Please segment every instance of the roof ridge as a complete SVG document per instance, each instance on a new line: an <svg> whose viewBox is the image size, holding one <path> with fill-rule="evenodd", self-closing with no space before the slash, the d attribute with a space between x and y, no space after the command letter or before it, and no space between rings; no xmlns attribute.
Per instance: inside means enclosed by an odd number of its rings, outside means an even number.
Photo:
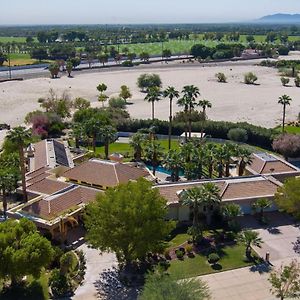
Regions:
<svg viewBox="0 0 300 300"><path fill-rule="evenodd" d="M225 181L225 185L221 193L220 197L222 198L229 186L229 183Z"/></svg>
<svg viewBox="0 0 300 300"><path fill-rule="evenodd" d="M264 163L260 170L259 171L260 175L261 174L267 163L268 162L264 160L263 159Z"/></svg>
<svg viewBox="0 0 300 300"><path fill-rule="evenodd" d="M113 166L115 173L118 185L120 182L117 170L116 169L116 164L113 165Z"/></svg>

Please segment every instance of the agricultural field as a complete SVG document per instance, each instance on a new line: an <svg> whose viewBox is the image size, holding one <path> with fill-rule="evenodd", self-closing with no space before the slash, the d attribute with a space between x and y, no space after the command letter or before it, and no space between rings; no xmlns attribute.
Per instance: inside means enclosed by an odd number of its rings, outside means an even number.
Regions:
<svg viewBox="0 0 300 300"><path fill-rule="evenodd" d="M10 43L14 42L19 43L24 43L26 42L26 38L24 37L6 37L0 36L0 43Z"/></svg>
<svg viewBox="0 0 300 300"><path fill-rule="evenodd" d="M11 53L10 56L11 62L11 66L27 65L34 64L37 62L35 59L31 59L29 53ZM5 61L4 66L7 66L8 64L8 62L6 62Z"/></svg>

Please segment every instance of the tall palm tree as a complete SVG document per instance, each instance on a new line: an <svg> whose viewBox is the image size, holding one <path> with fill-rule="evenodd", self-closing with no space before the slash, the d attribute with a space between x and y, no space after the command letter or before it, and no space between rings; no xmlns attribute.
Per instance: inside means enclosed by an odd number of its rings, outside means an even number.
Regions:
<svg viewBox="0 0 300 300"><path fill-rule="evenodd" d="M232 144L227 144L227 143L222 145L224 158L225 170L225 177L230 177L230 163L233 155L234 157L236 153L236 146Z"/></svg>
<svg viewBox="0 0 300 300"><path fill-rule="evenodd" d="M83 124L81 123L73 123L72 128L72 137L74 138L75 142L75 147L78 148L80 147L80 141L86 140L87 137L86 134L85 128Z"/></svg>
<svg viewBox="0 0 300 300"><path fill-rule="evenodd" d="M159 88L157 87L150 87L147 92L147 94L144 100L150 102L151 102L152 106L152 120L154 120L155 110L155 102L161 100L161 92Z"/></svg>
<svg viewBox="0 0 300 300"><path fill-rule="evenodd" d="M239 158L238 172L238 176L243 176L247 165L250 165L252 162L252 153L247 148L243 147L237 147L237 155Z"/></svg>
<svg viewBox="0 0 300 300"><path fill-rule="evenodd" d="M170 171L171 171L171 178L172 182L178 181L179 179L179 173L183 166L183 162L181 154L178 151L174 150L170 150L164 160L163 164L166 169Z"/></svg>
<svg viewBox="0 0 300 300"><path fill-rule="evenodd" d="M188 103L189 121L188 119L189 129L189 138L191 138L191 132L192 116L192 112L196 105L196 100L200 94L199 88L193 85L187 85L189 86L184 86L182 92Z"/></svg>
<svg viewBox="0 0 300 300"><path fill-rule="evenodd" d="M205 148L205 152L204 163L208 170L208 177L211 178L213 177L214 166L216 162L216 145L211 143L209 144L207 144Z"/></svg>
<svg viewBox="0 0 300 300"><path fill-rule="evenodd" d="M211 216L213 211L212 206L221 202L220 191L218 187L214 183L205 183L197 187L192 188L182 192L180 201L184 205L190 206L193 212L193 227L195 228L199 227L199 211L201 206L206 216L207 223L210 224Z"/></svg>
<svg viewBox="0 0 300 300"><path fill-rule="evenodd" d="M116 140L117 132L115 128L109 125L105 125L99 129L99 136L101 140L104 144L105 150L105 159L108 160L109 152L109 144Z"/></svg>
<svg viewBox="0 0 300 300"><path fill-rule="evenodd" d="M145 142L145 136L143 133L137 132L132 136L130 141L130 145L133 149L134 153L134 159L137 161L141 161L143 150L143 146Z"/></svg>
<svg viewBox="0 0 300 300"><path fill-rule="evenodd" d="M188 118L189 104L189 100L185 94L184 96L177 101L178 106L183 107L184 111L185 127L185 143L187 143L188 139Z"/></svg>
<svg viewBox="0 0 300 300"><path fill-rule="evenodd" d="M103 126L103 122L102 120L95 117L90 119L84 124L84 128L87 135L89 137L92 139L92 146L94 153L96 150L96 146L97 136L101 127Z"/></svg>
<svg viewBox="0 0 300 300"><path fill-rule="evenodd" d="M14 128L9 132L7 137L13 144L18 145L19 155L22 184L23 199L26 203L28 199L26 185L26 178L25 176L26 172L25 161L24 152L24 148L29 141L31 136L31 133L24 127L20 126Z"/></svg>
<svg viewBox="0 0 300 300"><path fill-rule="evenodd" d="M284 96L279 97L278 104L284 105L283 106L283 110L282 127L282 133L286 132L285 131L285 126L286 110L286 106L291 104L292 98L287 95L282 95Z"/></svg>
<svg viewBox="0 0 300 300"><path fill-rule="evenodd" d="M147 160L151 163L153 175L155 176L157 167L160 165L163 155L163 149L160 144L157 140L151 140L146 143L144 153L146 160Z"/></svg>
<svg viewBox="0 0 300 300"><path fill-rule="evenodd" d="M224 175L224 162L226 158L226 154L223 147L218 147L215 152L215 155L217 163L218 178L222 178Z"/></svg>
<svg viewBox="0 0 300 300"><path fill-rule="evenodd" d="M227 204L222 207L222 215L227 222L229 227L232 229L237 228L237 224L236 219L237 217L242 216L242 212L241 207L237 204L233 203L231 204Z"/></svg>
<svg viewBox="0 0 300 300"><path fill-rule="evenodd" d="M239 240L245 245L246 249L245 251L246 257L250 258L251 256L251 248L252 244L254 246L260 247L263 242L261 238L259 237L259 233L255 231L249 230L244 230L239 237Z"/></svg>
<svg viewBox="0 0 300 300"><path fill-rule="evenodd" d="M172 129L173 111L173 99L176 98L178 99L179 97L179 92L173 87L169 86L163 93L163 95L166 99L168 96L169 100L169 130L168 134L169 138L168 143L169 149L171 149L171 141Z"/></svg>
<svg viewBox="0 0 300 300"><path fill-rule="evenodd" d="M255 210L259 210L260 218L261 222L264 218L264 210L270 208L272 205L272 201L270 199L264 198L260 198L254 202L252 206L254 209Z"/></svg>

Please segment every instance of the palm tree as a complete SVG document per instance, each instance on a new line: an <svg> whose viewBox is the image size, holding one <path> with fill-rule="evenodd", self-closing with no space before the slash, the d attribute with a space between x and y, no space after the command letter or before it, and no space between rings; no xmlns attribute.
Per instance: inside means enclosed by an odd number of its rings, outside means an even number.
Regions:
<svg viewBox="0 0 300 300"><path fill-rule="evenodd" d="M0 169L0 190L2 193L3 213L5 219L6 221L7 215L7 197L6 199L7 194L16 189L17 185L18 178L18 174L11 169Z"/></svg>
<svg viewBox="0 0 300 300"><path fill-rule="evenodd" d="M78 148L80 147L80 141L85 140L86 140L86 132L84 127L83 124L79 123L74 123L72 126L72 137L74 138L75 142L75 147Z"/></svg>
<svg viewBox="0 0 300 300"><path fill-rule="evenodd" d="M224 175L224 161L226 158L226 154L223 147L218 147L215 152L215 156L217 161L218 177L218 178L222 178Z"/></svg>
<svg viewBox="0 0 300 300"><path fill-rule="evenodd" d="M206 215L207 224L210 224L211 216L214 209L214 205L220 203L221 201L219 188L213 183L205 183L197 187L192 188L182 192L181 199L181 203L191 207L193 212L193 227L198 229L199 225L199 209L201 205L203 211Z"/></svg>
<svg viewBox="0 0 300 300"><path fill-rule="evenodd" d="M163 95L166 99L168 96L169 100L169 133L168 131L169 138L169 142L168 144L170 150L171 148L171 141L172 129L173 111L172 113L173 107L173 99L176 98L178 99L179 97L179 92L173 87L169 86L163 93Z"/></svg>
<svg viewBox="0 0 300 300"><path fill-rule="evenodd" d="M154 120L154 116L155 112L154 107L155 102L161 100L160 95L161 97L161 93L159 88L157 87L150 87L147 92L147 94L144 100L150 102L151 102L152 106L152 120Z"/></svg>
<svg viewBox="0 0 300 300"><path fill-rule="evenodd" d="M223 146L222 144L224 158L225 168L225 177L230 177L230 164L232 156L234 156L236 153L236 146L232 144L224 144Z"/></svg>
<svg viewBox="0 0 300 300"><path fill-rule="evenodd" d="M179 173L182 168L183 163L182 158L182 156L178 151L174 150L170 150L164 160L163 164L166 169L171 171L171 178L172 182L178 181L179 179Z"/></svg>
<svg viewBox="0 0 300 300"><path fill-rule="evenodd" d="M285 130L285 126L286 110L286 106L291 104L292 99L288 95L284 95L280 97L279 96L278 104L284 105L283 106L283 110L282 127L282 133L286 132L285 131L284 128Z"/></svg>
<svg viewBox="0 0 300 300"><path fill-rule="evenodd" d="M211 143L206 145L205 152L204 163L206 167L207 165L208 173L208 177L211 178L213 177L214 166L216 162L216 145Z"/></svg>
<svg viewBox="0 0 300 300"><path fill-rule="evenodd" d="M153 175L155 176L156 170L157 168L160 164L163 154L163 150L160 144L157 140L151 140L146 143L144 153L145 151L145 158L151 163Z"/></svg>
<svg viewBox="0 0 300 300"><path fill-rule="evenodd" d="M236 149L236 153L239 158L238 172L238 176L243 176L245 172L246 166L251 164L252 162L252 153L247 148L243 147L237 147Z"/></svg>
<svg viewBox="0 0 300 300"><path fill-rule="evenodd" d="M133 148L134 152L134 159L137 161L141 161L141 159L143 151L143 145L145 142L145 135L139 132L136 132L132 137L130 141L130 146Z"/></svg>
<svg viewBox="0 0 300 300"><path fill-rule="evenodd" d="M192 110L193 110L196 104L196 100L200 94L199 89L199 88L193 85L188 85L190 86L184 86L182 92L184 95L188 104L189 120L188 119L189 127L189 138L191 138L191 128L192 120L191 118L192 114Z"/></svg>
<svg viewBox="0 0 300 300"><path fill-rule="evenodd" d="M115 128L109 125L105 125L99 129L99 136L101 140L104 144L105 150L105 159L108 160L109 152L109 144L113 142L116 138L117 132Z"/></svg>
<svg viewBox="0 0 300 300"><path fill-rule="evenodd" d="M189 105L189 101L185 94L184 96L177 101L178 106L183 107L184 107L184 111L185 125L185 143L187 143L188 139L188 115Z"/></svg>
<svg viewBox="0 0 300 300"><path fill-rule="evenodd" d="M92 144L93 152L97 151L96 150L96 144L97 136L101 127L104 125L102 120L95 117L96 118L92 118L85 122L84 127L84 129L88 137L92 138Z"/></svg>
<svg viewBox="0 0 300 300"><path fill-rule="evenodd" d="M270 208L272 205L272 201L266 198L262 198L255 201L252 206L254 210L259 210L260 216L260 220L263 220L264 216L264 210Z"/></svg>
<svg viewBox="0 0 300 300"><path fill-rule="evenodd" d="M250 258L251 256L251 246L253 246L260 247L263 242L261 238L259 237L259 233L255 231L249 230L244 230L239 237L239 240L245 245L246 249L245 253L246 257Z"/></svg>
<svg viewBox="0 0 300 300"><path fill-rule="evenodd" d="M202 109L203 116L206 117L206 110L207 108L211 108L212 106L211 102L209 100L203 99L204 100L200 100L198 104L198 107L199 105Z"/></svg>
<svg viewBox="0 0 300 300"><path fill-rule="evenodd" d="M228 226L232 229L236 228L237 223L236 223L235 219L240 216L242 216L242 211L240 206L236 204L232 203L233 204L226 204L226 205L222 207L222 214L224 218L228 223Z"/></svg>
<svg viewBox="0 0 300 300"><path fill-rule="evenodd" d="M26 172L25 161L24 152L24 148L29 140L31 136L31 133L24 127L21 126L14 128L9 132L7 137L13 144L18 145L20 164L20 165L22 184L23 199L26 203L28 199L26 187L26 178L25 176Z"/></svg>

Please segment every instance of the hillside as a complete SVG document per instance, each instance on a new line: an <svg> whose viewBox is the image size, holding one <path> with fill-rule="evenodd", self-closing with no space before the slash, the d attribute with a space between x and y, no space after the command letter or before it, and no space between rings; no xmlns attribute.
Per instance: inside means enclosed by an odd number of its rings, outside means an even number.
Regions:
<svg viewBox="0 0 300 300"><path fill-rule="evenodd" d="M291 24L296 23L300 23L300 14L284 14L278 13L280 14L276 14L265 16L256 21L266 23L287 23Z"/></svg>

